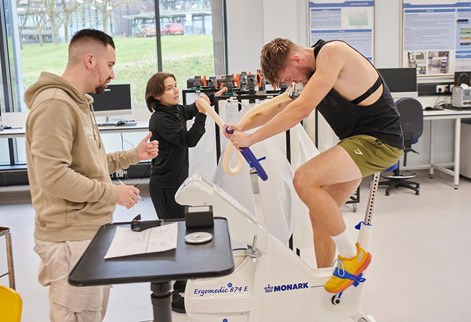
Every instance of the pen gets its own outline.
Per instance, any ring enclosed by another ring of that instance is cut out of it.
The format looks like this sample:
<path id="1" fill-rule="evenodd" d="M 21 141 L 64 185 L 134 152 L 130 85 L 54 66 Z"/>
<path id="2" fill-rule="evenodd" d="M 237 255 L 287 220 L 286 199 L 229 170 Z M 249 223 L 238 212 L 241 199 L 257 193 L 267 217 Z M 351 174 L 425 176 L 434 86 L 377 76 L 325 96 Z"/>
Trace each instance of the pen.
<path id="1" fill-rule="evenodd" d="M 119 178 L 118 180 L 119 184 L 124 185 L 125 185 Z M 143 198 L 139 195 L 137 195 L 137 196 L 139 200 L 143 200 Z"/>

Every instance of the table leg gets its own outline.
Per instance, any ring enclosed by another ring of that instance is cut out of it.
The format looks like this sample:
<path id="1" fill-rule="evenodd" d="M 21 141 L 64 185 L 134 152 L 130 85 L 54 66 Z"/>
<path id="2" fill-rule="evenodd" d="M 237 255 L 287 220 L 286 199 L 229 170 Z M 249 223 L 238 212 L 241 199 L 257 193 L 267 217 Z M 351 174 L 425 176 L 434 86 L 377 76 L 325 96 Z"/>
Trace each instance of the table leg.
<path id="1" fill-rule="evenodd" d="M 461 127 L 461 120 L 460 118 L 456 118 L 455 123 L 455 136 L 454 140 L 455 144 L 454 149 L 454 183 L 455 189 L 458 189 L 459 184 L 460 166 L 460 149 Z"/>
<path id="2" fill-rule="evenodd" d="M 170 281 L 166 282 L 151 282 L 151 288 L 152 292 L 151 297 L 153 309 L 153 314 L 154 322 L 172 322 L 171 308 L 172 294 L 172 286 Z"/>
<path id="3" fill-rule="evenodd" d="M 433 140 L 433 132 L 432 125 L 433 127 L 433 122 L 434 121 L 430 120 L 430 143 L 429 150 L 430 160 L 429 177 L 432 178 L 434 174 L 434 170 L 433 165 L 434 159 Z"/>

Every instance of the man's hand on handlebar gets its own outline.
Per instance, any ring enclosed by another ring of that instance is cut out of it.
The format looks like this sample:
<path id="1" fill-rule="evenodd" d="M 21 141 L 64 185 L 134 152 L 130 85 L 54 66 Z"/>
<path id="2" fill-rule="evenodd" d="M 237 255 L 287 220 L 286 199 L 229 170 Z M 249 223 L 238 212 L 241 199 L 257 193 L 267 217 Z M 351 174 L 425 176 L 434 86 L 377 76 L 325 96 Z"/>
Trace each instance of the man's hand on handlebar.
<path id="1" fill-rule="evenodd" d="M 234 146 L 238 149 L 246 147 L 250 147 L 253 144 L 252 139 L 250 134 L 248 134 L 235 130 L 237 131 L 234 131 L 230 138 L 230 139 Z"/>
<path id="2" fill-rule="evenodd" d="M 245 147 L 250 147 L 252 144 L 251 140 L 251 136 L 245 133 L 240 131 L 240 129 L 238 125 L 229 124 L 225 124 L 223 130 L 224 135 L 229 139 L 230 139 L 233 144 L 235 148 L 239 149 Z"/>
<path id="3" fill-rule="evenodd" d="M 223 131 L 222 131 L 226 138 L 227 138 L 230 140 L 232 135 L 234 131 L 240 131 L 240 129 L 238 125 L 232 124 L 224 124 Z"/>

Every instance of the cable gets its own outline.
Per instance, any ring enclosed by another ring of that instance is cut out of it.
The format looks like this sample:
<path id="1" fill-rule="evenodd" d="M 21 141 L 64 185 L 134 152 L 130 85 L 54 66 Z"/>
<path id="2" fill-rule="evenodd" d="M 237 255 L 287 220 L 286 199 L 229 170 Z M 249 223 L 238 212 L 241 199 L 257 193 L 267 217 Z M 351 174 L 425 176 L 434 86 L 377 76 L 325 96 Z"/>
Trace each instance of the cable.
<path id="1" fill-rule="evenodd" d="M 456 86 L 458 86 L 462 84 L 464 84 L 471 85 L 471 79 L 469 74 L 467 73 L 460 73 L 455 83 Z M 465 76 L 467 78 L 467 82 L 462 82 L 461 80 L 462 76 Z"/>
<path id="2" fill-rule="evenodd" d="M 124 142 L 125 142 L 131 146 L 131 148 L 134 148 L 134 144 L 133 144 L 129 141 L 128 141 L 125 139 L 124 138 L 122 131 L 120 134 L 121 140 L 121 145 L 122 151 L 126 150 L 124 148 Z"/>

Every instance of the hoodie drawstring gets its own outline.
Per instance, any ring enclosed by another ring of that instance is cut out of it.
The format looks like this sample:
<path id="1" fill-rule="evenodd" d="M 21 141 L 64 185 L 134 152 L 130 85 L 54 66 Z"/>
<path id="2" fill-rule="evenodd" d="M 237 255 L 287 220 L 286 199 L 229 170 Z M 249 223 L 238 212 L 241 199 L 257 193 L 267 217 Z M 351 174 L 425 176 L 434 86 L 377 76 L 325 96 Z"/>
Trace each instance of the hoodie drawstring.
<path id="1" fill-rule="evenodd" d="M 101 149 L 101 140 L 100 137 L 99 139 L 98 130 L 99 132 L 97 122 L 94 113 L 94 108 L 93 103 L 88 103 L 89 105 L 89 112 L 90 119 L 92 123 L 93 127 L 93 133 L 94 139 L 97 143 L 98 141 L 98 148 Z M 97 138 L 98 136 L 98 140 Z"/>

